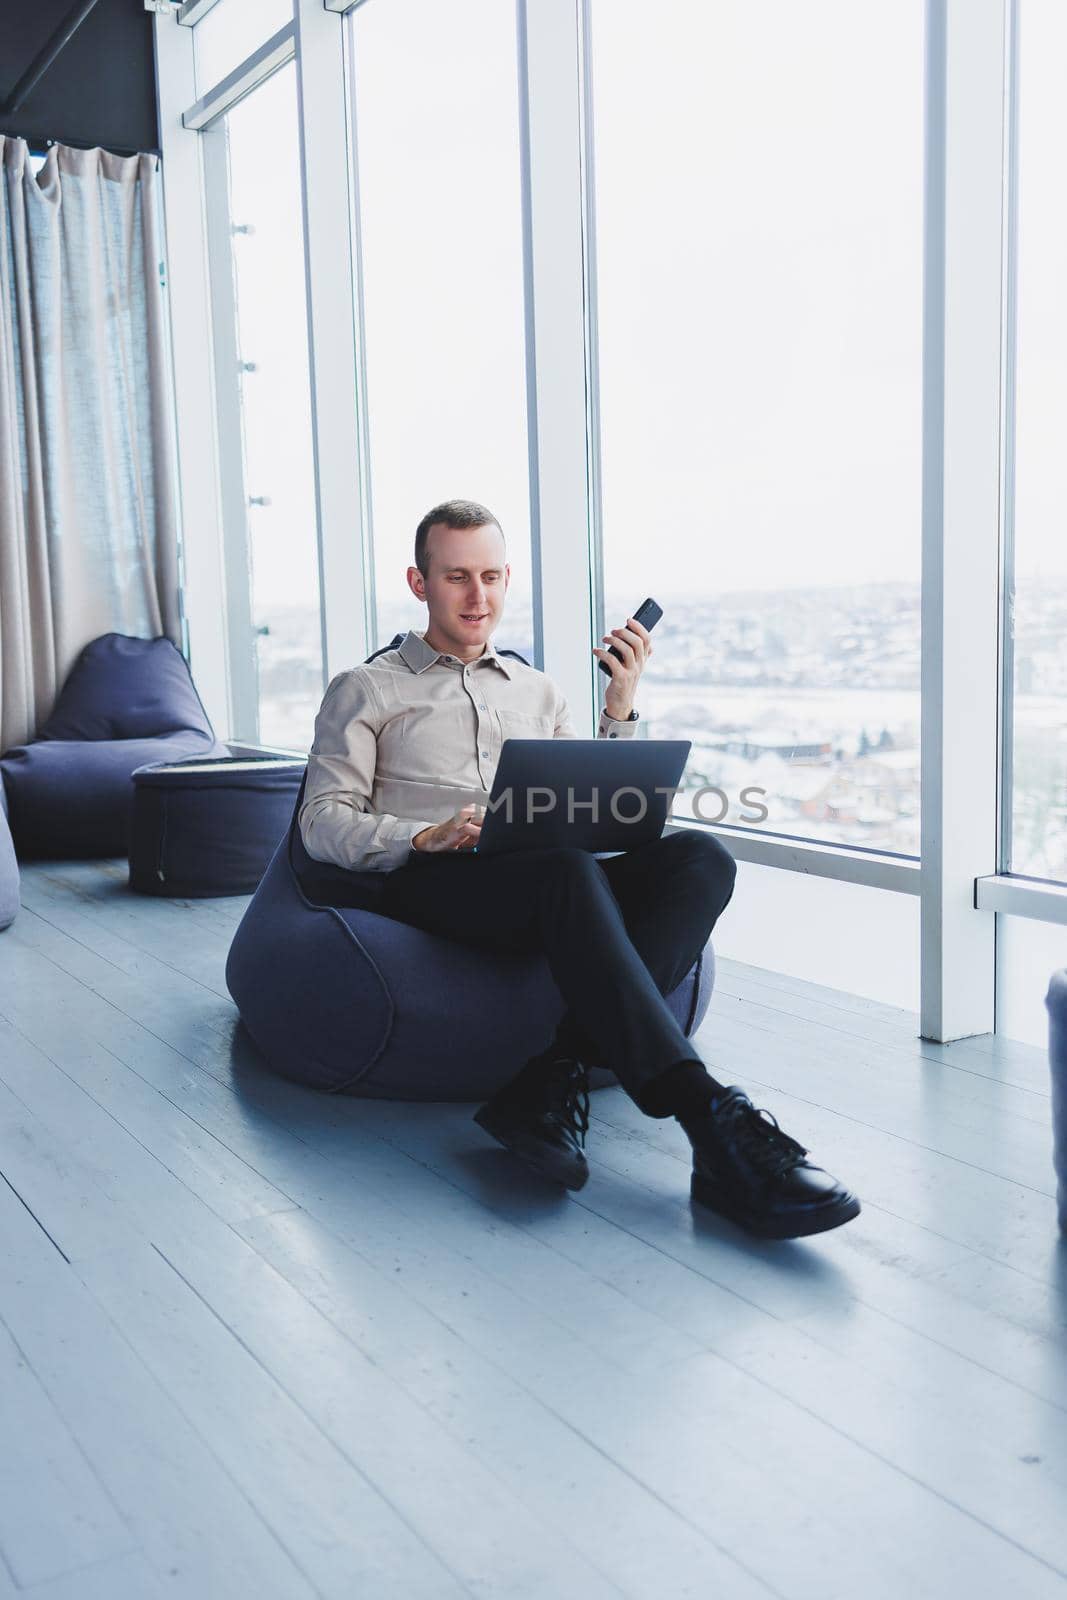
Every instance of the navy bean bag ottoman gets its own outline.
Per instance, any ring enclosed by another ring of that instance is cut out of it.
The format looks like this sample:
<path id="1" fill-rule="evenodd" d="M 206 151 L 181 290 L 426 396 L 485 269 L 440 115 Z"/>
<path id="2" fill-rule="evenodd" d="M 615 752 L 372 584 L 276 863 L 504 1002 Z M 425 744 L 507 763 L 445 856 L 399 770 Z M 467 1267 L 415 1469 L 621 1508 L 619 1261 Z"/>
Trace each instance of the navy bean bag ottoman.
<path id="1" fill-rule="evenodd" d="M 0 762 L 8 803 L 11 832 L 19 857 L 99 858 L 126 854 L 133 792 L 130 780 L 134 770 L 146 763 L 189 756 L 222 754 L 181 652 L 166 638 L 147 640 L 111 633 L 94 640 L 80 653 L 51 714 L 32 743 L 6 751 Z"/>
<path id="2" fill-rule="evenodd" d="M 1049 1049 L 1052 1095 L 1053 1151 L 1054 1166 L 1058 1182 L 1057 1193 L 1058 1218 L 1060 1230 L 1067 1234 L 1067 970 L 1060 970 L 1052 975 L 1046 999 L 1050 1022 Z"/>
<path id="3" fill-rule="evenodd" d="M 245 1026 L 270 1066 L 282 1076 L 316 1089 L 396 1100 L 473 1101 L 486 1099 L 514 1075 L 529 1056 L 548 1045 L 563 1014 L 564 1004 L 542 955 L 516 956 L 479 948 L 473 980 L 471 946 L 426 933 L 371 910 L 383 873 L 346 873 L 308 857 L 296 823 L 299 795 L 288 833 L 277 850 L 234 936 L 226 967 L 226 983 Z M 689 1035 L 702 1021 L 711 998 L 714 969 L 711 945 L 667 1001 Z M 366 895 L 368 909 L 353 909 L 338 903 L 351 895 L 354 878 Z M 595 1087 L 614 1081 L 611 1073 L 597 1068 L 590 1076 Z"/>
<path id="4" fill-rule="evenodd" d="M 19 891 L 19 870 L 8 823 L 2 780 L 0 780 L 0 930 L 9 926 L 16 916 L 20 904 Z"/>
<path id="5" fill-rule="evenodd" d="M 147 765 L 133 772 L 134 797 L 129 859 L 130 887 L 145 894 L 189 897 L 246 894 L 255 890 L 282 837 L 286 834 L 307 764 L 303 758 L 286 759 L 263 754 Z"/>

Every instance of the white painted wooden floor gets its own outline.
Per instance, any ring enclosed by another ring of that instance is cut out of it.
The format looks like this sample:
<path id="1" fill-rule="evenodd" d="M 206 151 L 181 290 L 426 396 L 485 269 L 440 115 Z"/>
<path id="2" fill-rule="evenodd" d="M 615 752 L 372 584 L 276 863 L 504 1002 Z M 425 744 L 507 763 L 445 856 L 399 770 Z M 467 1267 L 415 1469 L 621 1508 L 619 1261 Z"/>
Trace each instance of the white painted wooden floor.
<path id="1" fill-rule="evenodd" d="M 466 1107 L 403 1107 L 315 1096 L 266 1075 L 237 1034 L 222 975 L 229 934 L 245 902 L 154 902 L 129 895 L 120 864 L 35 866 L 23 872 L 23 912 L 0 942 L 0 1591 L 53 1599 L 453 1600 L 461 1596 L 563 1600 L 787 1597 L 798 1600 L 1067 1596 L 1067 1248 L 1055 1233 L 1045 1061 L 1035 1049 L 986 1039 L 943 1048 L 918 1043 L 912 1016 L 765 972 L 725 964 L 701 1045 L 722 1076 L 745 1085 L 863 1197 L 862 1217 L 817 1241 L 763 1246 L 688 1209 L 686 1144 L 675 1126 L 642 1119 L 618 1090 L 595 1096 L 591 1183 L 577 1200 L 538 1184 L 479 1134 Z"/>

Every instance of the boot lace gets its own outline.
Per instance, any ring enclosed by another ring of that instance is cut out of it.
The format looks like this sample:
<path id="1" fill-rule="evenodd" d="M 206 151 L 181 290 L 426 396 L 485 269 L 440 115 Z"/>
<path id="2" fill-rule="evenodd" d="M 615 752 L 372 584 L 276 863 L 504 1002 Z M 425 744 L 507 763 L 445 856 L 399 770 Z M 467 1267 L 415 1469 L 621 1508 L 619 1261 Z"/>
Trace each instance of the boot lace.
<path id="1" fill-rule="evenodd" d="M 550 1092 L 551 1098 L 547 1109 L 549 1114 L 569 1129 L 576 1137 L 580 1146 L 584 1148 L 590 1122 L 590 1105 L 588 1076 L 585 1067 L 579 1062 L 568 1060 L 556 1063 Z"/>
<path id="2" fill-rule="evenodd" d="M 782 1130 L 773 1114 L 763 1108 L 757 1108 L 746 1098 L 739 1097 L 728 1101 L 720 1108 L 719 1117 L 729 1124 L 729 1134 L 740 1155 L 761 1171 L 770 1176 L 778 1176 L 796 1167 L 809 1152 L 800 1143 Z"/>

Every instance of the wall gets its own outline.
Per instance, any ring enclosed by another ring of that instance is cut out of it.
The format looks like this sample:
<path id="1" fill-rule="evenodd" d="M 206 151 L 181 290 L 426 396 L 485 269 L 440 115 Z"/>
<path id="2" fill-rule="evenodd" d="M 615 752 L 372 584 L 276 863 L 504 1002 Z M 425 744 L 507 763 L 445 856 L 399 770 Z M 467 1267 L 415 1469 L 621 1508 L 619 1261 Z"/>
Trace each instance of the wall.
<path id="1" fill-rule="evenodd" d="M 715 951 L 722 956 L 917 1013 L 919 1002 L 919 897 L 740 861 L 735 894 L 714 935 Z"/>
<path id="2" fill-rule="evenodd" d="M 1046 1049 L 1048 1041 L 1048 1020 L 1045 998 L 1053 972 L 1067 966 L 1067 926 L 1000 914 L 997 919 L 998 964 L 997 1031 L 1010 1038 Z"/>
<path id="3" fill-rule="evenodd" d="M 143 0 L 98 0 L 95 7 L 18 111 L 0 114 L 0 131 L 25 137 L 34 145 L 42 145 L 46 139 L 124 151 L 158 151 L 159 141 L 155 93 L 152 18 L 143 8 Z M 39 50 L 71 8 L 71 0 L 4 0 L 0 42 L 0 102 L 4 101 Z"/>

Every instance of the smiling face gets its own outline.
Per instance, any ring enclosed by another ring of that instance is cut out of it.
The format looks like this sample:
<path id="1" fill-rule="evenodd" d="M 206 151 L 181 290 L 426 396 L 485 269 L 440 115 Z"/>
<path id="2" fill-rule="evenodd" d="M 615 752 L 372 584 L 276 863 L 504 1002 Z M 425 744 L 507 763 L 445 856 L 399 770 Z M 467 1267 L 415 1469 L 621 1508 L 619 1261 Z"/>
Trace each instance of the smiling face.
<path id="1" fill-rule="evenodd" d="M 407 579 L 414 594 L 428 605 L 428 622 L 424 637 L 433 649 L 470 661 L 480 655 L 499 623 L 510 578 L 503 535 L 494 522 L 473 528 L 455 529 L 436 522 L 429 529 L 426 545 L 428 572 L 424 575 L 415 565 L 407 569 Z"/>

